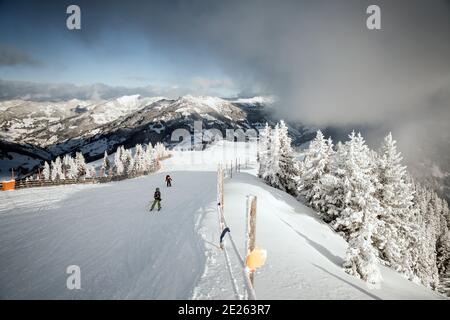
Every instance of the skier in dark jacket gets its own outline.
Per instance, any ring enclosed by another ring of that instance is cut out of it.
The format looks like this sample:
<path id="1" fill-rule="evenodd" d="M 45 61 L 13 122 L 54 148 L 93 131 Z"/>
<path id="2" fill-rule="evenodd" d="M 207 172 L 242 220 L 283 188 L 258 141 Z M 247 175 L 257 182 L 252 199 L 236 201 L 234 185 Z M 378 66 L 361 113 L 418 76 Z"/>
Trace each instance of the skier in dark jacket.
<path id="1" fill-rule="evenodd" d="M 167 175 L 165 179 L 167 186 L 167 187 L 171 187 L 171 183 L 172 179 L 170 176 L 171 175 Z"/>
<path id="2" fill-rule="evenodd" d="M 154 208 L 156 204 L 158 208 L 158 212 L 161 208 L 161 196 L 160 189 L 158 188 L 156 188 L 156 190 L 154 194 L 154 200 L 151 207 L 150 211 L 152 211 Z"/>

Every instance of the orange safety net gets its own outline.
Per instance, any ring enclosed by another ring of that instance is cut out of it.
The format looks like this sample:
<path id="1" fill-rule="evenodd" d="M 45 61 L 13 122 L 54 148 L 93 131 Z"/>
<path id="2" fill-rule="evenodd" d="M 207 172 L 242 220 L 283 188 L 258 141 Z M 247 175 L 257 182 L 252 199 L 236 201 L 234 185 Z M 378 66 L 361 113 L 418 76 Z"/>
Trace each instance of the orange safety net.
<path id="1" fill-rule="evenodd" d="M 5 191 L 10 190 L 14 190 L 15 188 L 15 180 L 11 180 L 13 181 L 3 181 L 2 184 L 2 190 Z"/>

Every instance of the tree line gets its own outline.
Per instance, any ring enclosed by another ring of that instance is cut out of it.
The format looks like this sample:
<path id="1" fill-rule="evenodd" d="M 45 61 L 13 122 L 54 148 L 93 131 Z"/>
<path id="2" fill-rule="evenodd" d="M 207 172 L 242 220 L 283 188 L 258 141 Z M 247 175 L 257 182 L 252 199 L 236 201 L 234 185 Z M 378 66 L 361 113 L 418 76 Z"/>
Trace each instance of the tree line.
<path id="1" fill-rule="evenodd" d="M 268 184 L 289 193 L 316 210 L 322 219 L 347 240 L 348 248 L 343 267 L 347 273 L 373 284 L 381 282 L 381 275 L 378 265 L 385 265 L 404 275 L 408 279 L 434 289 L 439 285 L 439 276 L 450 270 L 450 219 L 448 203 L 432 190 L 414 180 L 402 163 L 402 157 L 391 134 L 387 135 L 378 151 L 371 150 L 360 133 L 351 132 L 348 140 L 335 146 L 331 138 L 326 139 L 320 130 L 300 158 L 296 159 L 285 123 L 281 121 L 273 129 L 266 124 L 260 135 L 258 151 L 259 170 L 258 175 Z"/>
<path id="2" fill-rule="evenodd" d="M 111 161 L 106 150 L 104 153 L 103 161 L 98 175 L 94 166 L 90 164 L 86 163 L 84 156 L 81 152 L 77 152 L 74 157 L 69 154 L 59 157 L 52 161 L 44 163 L 42 170 L 39 174 L 39 178 L 53 181 L 69 179 L 91 178 L 99 176 L 102 177 L 139 174 L 152 171 L 157 167 L 159 160 L 168 156 L 168 151 L 162 143 L 158 143 L 154 146 L 150 143 L 146 145 L 136 144 L 133 153 L 132 149 L 125 149 L 122 145 L 118 147 L 114 156 L 114 160 Z"/>

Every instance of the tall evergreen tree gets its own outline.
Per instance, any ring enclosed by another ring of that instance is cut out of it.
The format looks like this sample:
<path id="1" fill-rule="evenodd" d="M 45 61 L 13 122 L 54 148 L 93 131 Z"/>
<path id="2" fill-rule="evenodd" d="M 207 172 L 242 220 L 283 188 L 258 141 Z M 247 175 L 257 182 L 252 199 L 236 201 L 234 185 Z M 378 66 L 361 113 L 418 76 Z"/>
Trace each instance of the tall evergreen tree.
<path id="1" fill-rule="evenodd" d="M 328 164 L 322 174 L 318 175 L 319 179 L 318 182 L 314 183 L 311 195 L 310 205 L 321 213 L 322 219 L 328 223 L 333 224 L 345 207 L 344 199 L 346 191 L 342 182 L 345 177 L 346 171 L 342 169 L 347 155 L 347 147 L 340 142 L 339 141 L 336 147 L 336 152 L 333 151 L 331 138 L 328 141 L 329 153 Z"/>
<path id="2" fill-rule="evenodd" d="M 51 177 L 51 171 L 49 163 L 47 161 L 44 163 L 44 167 L 42 173 L 44 180 L 49 180 Z"/>
<path id="3" fill-rule="evenodd" d="M 295 196 L 297 195 L 298 187 L 297 183 L 298 179 L 299 172 L 297 163 L 294 158 L 294 152 L 291 145 L 291 139 L 288 134 L 288 129 L 284 121 L 282 119 L 279 124 L 279 132 L 278 136 L 279 140 L 279 166 L 280 170 L 277 174 L 280 187 L 281 190 L 285 191 L 290 194 Z"/>
<path id="4" fill-rule="evenodd" d="M 62 163 L 60 157 L 58 157 L 54 160 L 56 161 L 52 161 L 51 166 L 51 178 L 53 181 L 57 180 L 64 179 L 62 169 Z"/>
<path id="5" fill-rule="evenodd" d="M 87 171 L 85 159 L 82 153 L 81 152 L 77 152 L 75 158 L 75 162 L 77 169 L 78 173 L 77 175 L 78 177 L 82 177 L 86 175 L 86 171 Z"/>
<path id="6" fill-rule="evenodd" d="M 146 169 L 145 153 L 141 144 L 137 144 L 135 147 L 134 164 L 134 171 L 140 173 L 144 172 Z"/>
<path id="7" fill-rule="evenodd" d="M 104 154 L 103 161 L 101 168 L 104 176 L 107 176 L 109 173 L 111 166 L 110 160 L 109 160 L 107 151 L 105 150 Z"/>
<path id="8" fill-rule="evenodd" d="M 444 204 L 446 201 L 442 199 L 435 193 L 433 195 L 434 205 L 434 209 L 435 221 L 437 230 L 436 235 L 436 265 L 440 274 L 444 274 L 446 273 L 450 263 L 450 235 L 448 227 L 446 218 L 444 214 Z"/>
<path id="9" fill-rule="evenodd" d="M 300 185 L 299 183 L 300 194 L 304 197 L 306 201 L 316 209 L 321 209 L 319 203 L 314 201 L 320 198 L 317 192 L 321 187 L 317 184 L 320 184 L 320 180 L 325 174 L 329 172 L 329 166 L 331 159 L 331 157 L 334 153 L 331 138 L 327 141 L 324 137 L 323 133 L 319 130 L 318 130 L 315 138 L 311 141 L 309 146 L 304 153 L 303 161 L 301 162 L 299 176 L 300 174 Z"/>
<path id="10" fill-rule="evenodd" d="M 272 135 L 272 128 L 266 123 L 264 129 L 260 131 L 258 147 L 258 160 L 259 164 L 258 177 L 265 179 L 265 177 L 267 170 L 267 165 L 268 159 L 270 156 L 270 147 Z"/>
<path id="11" fill-rule="evenodd" d="M 378 200 L 375 196 L 376 188 L 376 177 L 373 172 L 373 166 L 371 154 L 361 135 L 351 132 L 350 139 L 339 149 L 341 158 L 336 169 L 336 176 L 343 191 L 344 198 L 340 200 L 343 204 L 343 209 L 337 218 L 333 223 L 333 227 L 338 231 L 342 232 L 348 239 L 349 245 L 344 265 L 346 272 L 374 284 L 380 282 L 381 276 L 377 264 L 377 251 L 373 244 L 372 236 L 377 233 L 380 226 L 377 217 L 382 210 Z"/>
<path id="12" fill-rule="evenodd" d="M 413 190 L 411 185 L 407 182 L 406 171 L 406 167 L 401 164 L 402 158 L 400 152 L 397 151 L 396 143 L 390 132 L 385 138 L 380 150 L 380 155 L 377 161 L 377 172 L 379 184 L 379 188 L 377 196 L 383 209 L 378 217 L 382 223 L 383 228 L 380 228 L 376 236 L 376 244 L 380 252 L 380 257 L 390 266 L 399 272 L 405 273 L 409 278 L 413 278 L 413 273 L 411 269 L 411 258 L 409 249 L 415 244 L 415 235 L 414 217 L 411 210 L 413 197 Z"/>
<path id="13" fill-rule="evenodd" d="M 151 143 L 149 143 L 146 147 L 144 158 L 145 162 L 145 170 L 149 171 L 153 171 L 155 168 L 156 162 L 155 155 L 156 155 L 153 147 Z"/>
<path id="14" fill-rule="evenodd" d="M 77 173 L 78 171 L 76 166 L 75 161 L 70 155 L 71 154 L 66 154 L 63 159 L 63 171 L 65 175 L 68 179 L 73 179 L 77 178 Z"/>
<path id="15" fill-rule="evenodd" d="M 277 188 L 282 188 L 279 180 L 280 170 L 280 134 L 279 125 L 278 123 L 272 131 L 271 130 L 270 143 L 268 146 L 269 150 L 267 159 L 266 164 L 266 169 L 264 173 L 263 179 L 271 186 Z"/>
<path id="16" fill-rule="evenodd" d="M 134 169 L 134 160 L 130 149 L 122 149 L 121 158 L 124 168 L 124 173 L 128 174 L 132 174 Z"/>
<path id="17" fill-rule="evenodd" d="M 120 175 L 124 174 L 124 165 L 122 161 L 122 146 L 119 146 L 116 151 L 114 158 L 114 164 L 116 175 Z"/>

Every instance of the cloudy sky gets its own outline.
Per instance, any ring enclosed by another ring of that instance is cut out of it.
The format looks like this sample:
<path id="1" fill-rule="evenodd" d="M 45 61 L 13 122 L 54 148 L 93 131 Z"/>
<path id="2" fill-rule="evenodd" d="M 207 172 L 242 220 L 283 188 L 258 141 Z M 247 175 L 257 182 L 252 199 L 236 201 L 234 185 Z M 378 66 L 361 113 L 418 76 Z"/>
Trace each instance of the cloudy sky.
<path id="1" fill-rule="evenodd" d="M 188 19 L 183 22 L 178 19 L 178 12 L 183 13 L 188 1 L 170 3 L 166 1 L 155 2 L 133 1 L 22 1 L 0 1 L 0 78 L 4 80 L 23 81 L 41 83 L 68 83 L 83 86 L 101 83 L 109 86 L 132 87 L 146 87 L 148 92 L 161 91 L 177 94 L 179 90 L 205 92 L 222 95 L 233 95 L 237 89 L 209 50 L 201 48 L 202 44 L 189 43 L 189 39 L 178 41 L 172 35 L 177 34 L 182 37 L 184 27 L 182 23 L 187 23 L 186 28 L 190 28 Z M 80 6 L 82 17 L 82 30 L 71 31 L 66 28 L 66 7 L 74 2 Z M 195 20 L 195 14 L 191 11 L 191 17 Z M 173 24 L 172 31 L 166 28 Z M 193 6 L 202 6 L 193 2 Z"/>
<path id="2" fill-rule="evenodd" d="M 277 109 L 281 114 L 312 124 L 349 126 L 360 124 L 389 129 L 400 124 L 410 130 L 448 129 L 450 101 L 450 0 L 417 1 L 413 0 L 380 1 L 284 0 L 278 1 L 260 0 L 108 1 L 40 1 L 2 0 L 0 4 L 0 98 L 24 97 L 108 97 L 120 94 L 136 93 L 176 97 L 185 93 L 218 95 L 223 97 L 274 94 L 280 98 Z M 81 30 L 71 31 L 66 28 L 66 6 L 77 3 L 81 8 Z M 366 26 L 366 9 L 372 3 L 381 7 L 381 30 L 368 30 Z"/>

